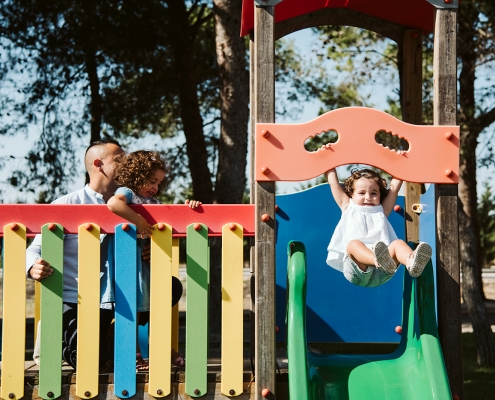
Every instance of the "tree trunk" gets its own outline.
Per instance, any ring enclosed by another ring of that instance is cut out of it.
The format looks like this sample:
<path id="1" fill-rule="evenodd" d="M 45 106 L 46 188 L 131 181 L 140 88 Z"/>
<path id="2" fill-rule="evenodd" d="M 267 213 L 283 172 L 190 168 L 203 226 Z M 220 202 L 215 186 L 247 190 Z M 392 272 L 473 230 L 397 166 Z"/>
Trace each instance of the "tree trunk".
<path id="1" fill-rule="evenodd" d="M 478 120 L 475 116 L 475 73 L 477 56 L 475 42 L 478 11 L 473 0 L 467 0 L 462 3 L 459 16 L 458 54 L 461 60 L 462 67 L 459 79 L 460 87 L 460 97 L 461 150 L 459 196 L 462 205 L 459 209 L 459 219 L 460 257 L 463 276 L 462 285 L 463 298 L 466 304 L 476 340 L 477 346 L 478 363 L 482 366 L 495 366 L 495 342 L 488 319 L 484 302 L 483 288 L 481 276 L 481 267 L 478 212 L 477 213 L 476 148 L 479 134 L 481 131 Z"/>
<path id="2" fill-rule="evenodd" d="M 249 116 L 248 104 L 249 98 L 249 76 L 246 67 L 246 46 L 243 38 L 239 37 L 240 27 L 241 7 L 242 3 L 237 0 L 214 0 L 214 6 L 216 41 L 216 50 L 220 76 L 221 116 L 221 128 L 219 144 L 219 154 L 214 197 L 216 203 L 232 204 L 241 203 L 246 184 L 247 146 L 247 127 Z M 221 315 L 218 311 L 221 307 L 221 241 L 217 237 L 211 241 L 210 292 L 211 311 L 210 316 L 210 335 L 214 338 L 220 337 L 221 331 Z"/>
<path id="3" fill-rule="evenodd" d="M 461 126 L 461 149 L 459 195 L 465 212 L 472 222 L 477 246 L 470 246 L 475 252 L 470 258 L 480 266 L 481 265 L 481 250 L 479 236 L 479 226 L 477 206 L 476 154 L 476 150 L 480 128 L 476 126 L 475 109 L 475 93 L 476 47 L 472 44 L 475 40 L 476 35 L 475 26 L 478 16 L 478 12 L 473 2 L 469 1 L 463 4 L 463 8 L 459 15 L 459 28 L 458 51 L 462 67 L 459 78 L 460 88 L 460 113 L 459 118 Z M 478 266 L 476 278 L 481 289 L 482 298 L 484 298 L 480 267 Z"/>
<path id="4" fill-rule="evenodd" d="M 487 315 L 485 304 L 481 295 L 482 291 L 479 285 L 476 268 L 477 264 L 477 260 L 472 258 L 476 253 L 477 240 L 471 219 L 467 216 L 460 203 L 459 208 L 459 214 L 460 236 L 459 235 L 461 264 L 463 274 L 461 283 L 463 296 L 472 324 L 477 347 L 477 360 L 479 365 L 485 367 L 495 367 L 495 341 Z"/>
<path id="5" fill-rule="evenodd" d="M 213 0 L 214 5 L 217 59 L 220 73 L 220 94 L 222 102 L 221 111 L 221 129 L 219 147 L 219 158 L 215 189 L 215 199 L 217 203 L 241 203 L 246 184 L 247 127 L 249 115 L 248 105 L 249 97 L 249 78 L 246 66 L 246 45 L 243 38 L 239 36 L 240 28 L 241 7 L 242 3 L 236 0 Z"/>
<path id="6" fill-rule="evenodd" d="M 97 64 L 95 51 L 89 51 L 86 55 L 86 66 L 90 87 L 90 91 L 91 101 L 90 105 L 91 123 L 91 128 L 90 143 L 101 139 L 101 131 L 102 109 L 102 101 L 100 91 L 100 84 L 97 72 Z"/>
<path id="7" fill-rule="evenodd" d="M 180 103 L 181 119 L 186 140 L 188 161 L 192 180 L 193 198 L 209 204 L 213 202 L 213 188 L 208 163 L 206 143 L 203 131 L 203 121 L 199 106 L 196 67 L 194 57 L 194 29 L 190 23 L 186 6 L 184 0 L 168 0 L 169 10 L 168 27 L 175 60 L 175 64 Z"/>

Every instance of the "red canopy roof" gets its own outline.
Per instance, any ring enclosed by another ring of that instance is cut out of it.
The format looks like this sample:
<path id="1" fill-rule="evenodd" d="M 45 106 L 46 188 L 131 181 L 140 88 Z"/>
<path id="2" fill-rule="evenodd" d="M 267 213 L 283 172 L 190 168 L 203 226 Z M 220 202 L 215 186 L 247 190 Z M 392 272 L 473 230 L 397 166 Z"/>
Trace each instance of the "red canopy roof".
<path id="1" fill-rule="evenodd" d="M 433 30 L 433 15 L 434 7 L 425 0 L 311 0 L 284 0 L 275 7 L 275 23 L 279 22 L 310 13 L 325 8 L 345 8 L 391 22 L 409 28 L 418 29 L 422 29 L 425 34 Z M 241 36 L 244 36 L 254 29 L 254 0 L 243 0 L 241 28 Z"/>

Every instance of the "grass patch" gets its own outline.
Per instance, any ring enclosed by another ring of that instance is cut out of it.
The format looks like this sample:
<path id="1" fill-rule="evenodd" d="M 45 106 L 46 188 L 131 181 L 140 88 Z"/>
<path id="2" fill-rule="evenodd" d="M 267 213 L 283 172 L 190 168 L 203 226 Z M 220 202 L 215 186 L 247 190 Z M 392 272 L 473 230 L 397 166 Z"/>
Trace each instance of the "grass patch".
<path id="1" fill-rule="evenodd" d="M 495 368 L 482 368 L 478 366 L 476 358 L 477 356 L 475 340 L 473 333 L 462 333 L 463 349 L 463 363 L 464 385 L 464 396 L 465 400 L 482 400 L 495 399 Z"/>

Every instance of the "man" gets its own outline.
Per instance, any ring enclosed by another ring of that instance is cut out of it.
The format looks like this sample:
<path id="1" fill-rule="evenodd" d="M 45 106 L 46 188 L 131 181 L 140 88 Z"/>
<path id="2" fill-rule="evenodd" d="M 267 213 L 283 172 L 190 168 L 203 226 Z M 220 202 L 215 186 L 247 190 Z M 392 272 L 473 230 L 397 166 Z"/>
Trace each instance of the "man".
<path id="1" fill-rule="evenodd" d="M 85 167 L 89 176 L 89 182 L 84 188 L 64 196 L 56 200 L 51 204 L 105 204 L 118 187 L 113 178 L 115 158 L 124 153 L 121 147 L 116 141 L 108 139 L 92 143 L 87 149 L 85 155 Z M 63 318 L 63 359 L 74 368 L 76 367 L 77 343 L 78 263 L 78 247 L 77 234 L 64 235 L 64 247 Z M 113 316 L 113 288 L 111 284 L 112 274 L 109 268 L 108 253 L 109 235 L 101 235 L 100 265 L 101 273 L 100 337 L 100 367 L 104 367 L 110 359 L 112 350 L 107 343 L 107 337 Z M 47 262 L 41 258 L 41 236 L 37 235 L 27 250 L 26 259 L 26 269 L 28 277 L 40 281 L 50 276 L 54 271 Z"/>

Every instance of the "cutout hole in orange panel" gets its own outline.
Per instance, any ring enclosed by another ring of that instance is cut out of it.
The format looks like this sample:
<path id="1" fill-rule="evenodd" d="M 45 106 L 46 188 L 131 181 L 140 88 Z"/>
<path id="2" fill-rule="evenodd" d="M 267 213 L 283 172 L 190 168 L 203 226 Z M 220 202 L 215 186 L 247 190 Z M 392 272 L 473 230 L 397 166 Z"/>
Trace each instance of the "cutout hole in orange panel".
<path id="1" fill-rule="evenodd" d="M 385 130 L 378 130 L 375 135 L 375 141 L 385 147 L 398 152 L 409 151 L 409 144 L 407 140 L 399 135 Z"/>
<path id="2" fill-rule="evenodd" d="M 329 130 L 321 132 L 309 137 L 305 140 L 304 145 L 305 149 L 309 152 L 315 152 L 325 144 L 332 144 L 337 142 L 339 137 L 337 131 L 333 129 L 329 129 Z"/>

